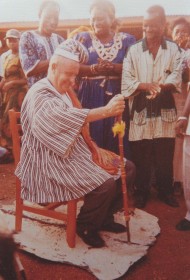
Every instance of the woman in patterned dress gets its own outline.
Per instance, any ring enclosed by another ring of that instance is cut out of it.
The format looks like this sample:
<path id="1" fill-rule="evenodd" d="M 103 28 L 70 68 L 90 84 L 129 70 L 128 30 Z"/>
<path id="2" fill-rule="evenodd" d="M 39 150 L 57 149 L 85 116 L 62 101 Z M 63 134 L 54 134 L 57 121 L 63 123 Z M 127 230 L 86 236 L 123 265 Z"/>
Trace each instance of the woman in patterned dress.
<path id="1" fill-rule="evenodd" d="M 56 1 L 44 1 L 40 7 L 39 16 L 40 20 L 39 21 L 39 25 L 38 30 L 27 31 L 22 34 L 20 41 L 20 53 L 21 63 L 26 76 L 28 81 L 28 86 L 31 87 L 34 83 L 43 78 L 47 76 L 47 70 L 49 65 L 49 61 L 55 49 L 60 43 L 64 41 L 62 37 L 57 34 L 53 33 L 56 29 L 58 24 L 60 8 L 59 5 Z"/>
<path id="2" fill-rule="evenodd" d="M 121 92 L 121 80 L 122 62 L 129 46 L 135 42 L 134 36 L 121 32 L 116 32 L 117 21 L 115 17 L 115 8 L 111 2 L 105 0 L 103 1 L 97 1 L 93 2 L 90 8 L 90 20 L 92 31 L 90 32 L 82 32 L 76 35 L 76 39 L 80 41 L 87 49 L 89 53 L 89 59 L 86 65 L 81 65 L 79 75 L 80 73 L 80 83 L 78 92 L 78 96 L 82 104 L 83 108 L 88 108 L 90 109 L 100 107 L 106 105 L 113 96 Z M 110 118 L 108 119 L 101 120 L 90 124 L 90 130 L 91 136 L 100 147 L 108 149 L 118 154 L 118 139 L 113 137 L 112 127 L 116 118 Z M 124 143 L 125 157 L 127 153 L 127 133 L 125 133 L 125 139 Z"/>
<path id="3" fill-rule="evenodd" d="M 5 39 L 10 52 L 7 52 L 4 58 L 3 69 L 3 78 L 1 82 L 2 92 L 3 97 L 2 112 L 2 117 L 1 140 L 1 146 L 7 149 L 11 153 L 5 153 L 5 158 L 1 161 L 5 163 L 9 162 L 9 158 L 11 161 L 12 145 L 12 140 L 10 131 L 8 111 L 13 108 L 16 111 L 20 111 L 21 105 L 27 91 L 27 82 L 21 66 L 19 55 L 19 46 L 20 32 L 15 29 L 11 29 L 7 31 Z"/>

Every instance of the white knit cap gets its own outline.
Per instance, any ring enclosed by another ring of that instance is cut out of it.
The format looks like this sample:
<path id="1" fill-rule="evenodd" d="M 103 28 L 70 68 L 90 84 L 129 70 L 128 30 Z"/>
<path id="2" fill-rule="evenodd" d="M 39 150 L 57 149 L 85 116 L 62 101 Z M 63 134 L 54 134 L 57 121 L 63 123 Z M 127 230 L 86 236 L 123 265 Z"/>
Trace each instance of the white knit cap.
<path id="1" fill-rule="evenodd" d="M 88 61 L 89 57 L 87 49 L 78 41 L 74 39 L 70 38 L 61 43 L 56 49 L 54 54 L 59 55 L 72 60 L 76 61 L 80 63 L 85 63 Z"/>

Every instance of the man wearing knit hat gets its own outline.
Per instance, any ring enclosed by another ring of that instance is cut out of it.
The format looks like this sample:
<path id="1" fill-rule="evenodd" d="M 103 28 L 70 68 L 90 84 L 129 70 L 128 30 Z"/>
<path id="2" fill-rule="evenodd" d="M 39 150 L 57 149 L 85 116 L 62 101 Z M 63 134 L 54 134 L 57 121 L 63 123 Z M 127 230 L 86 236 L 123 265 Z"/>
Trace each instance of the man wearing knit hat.
<path id="1" fill-rule="evenodd" d="M 85 196 L 83 205 L 77 219 L 77 232 L 86 244 L 97 248 L 102 247 L 106 244 L 99 234 L 100 230 L 112 231 L 117 233 L 126 231 L 124 226 L 114 222 L 113 213 L 118 210 L 117 206 L 122 204 L 121 194 L 112 176 L 98 165 L 92 159 L 92 154 L 81 132 L 87 123 L 112 116 L 116 116 L 122 113 L 124 109 L 124 98 L 120 95 L 116 96 L 104 107 L 93 109 L 83 109 L 75 107 L 72 89 L 79 70 L 79 62 L 82 63 L 88 58 L 86 50 L 80 43 L 72 39 L 68 39 L 61 44 L 56 50 L 50 61 L 47 78 L 42 79 L 32 86 L 28 92 L 23 104 L 21 112 L 21 120 L 23 132 L 21 154 L 21 158 L 16 170 L 16 174 L 21 181 L 22 189 L 22 198 L 37 203 L 47 203 L 61 201 L 67 201 Z"/>

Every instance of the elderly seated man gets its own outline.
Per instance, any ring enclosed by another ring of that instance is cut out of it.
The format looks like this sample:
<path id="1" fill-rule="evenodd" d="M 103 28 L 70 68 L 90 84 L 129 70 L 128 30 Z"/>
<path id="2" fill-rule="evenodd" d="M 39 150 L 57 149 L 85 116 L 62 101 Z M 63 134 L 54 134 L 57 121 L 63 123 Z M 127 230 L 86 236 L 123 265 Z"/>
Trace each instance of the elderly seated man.
<path id="1" fill-rule="evenodd" d="M 83 205 L 77 218 L 77 233 L 83 240 L 87 244 L 93 247 L 102 247 L 106 244 L 99 234 L 101 230 L 114 232 L 116 233 L 123 232 L 127 229 L 122 225 L 114 222 L 113 214 L 122 207 L 122 199 L 120 182 L 93 161 L 91 150 L 85 140 L 82 130 L 87 123 L 112 116 L 120 115 L 124 109 L 124 98 L 120 95 L 115 96 L 106 106 L 94 109 L 86 109 L 76 108 L 76 100 L 71 89 L 74 85 L 79 69 L 79 63 L 85 60 L 87 55 L 86 50 L 80 43 L 72 39 L 68 39 L 58 47 L 51 59 L 48 71 L 48 76 L 34 84 L 28 92 L 24 100 L 21 111 L 21 120 L 23 133 L 22 142 L 21 157 L 15 173 L 21 181 L 22 190 L 21 193 L 22 199 L 38 203 L 45 203 L 67 201 L 85 196 Z M 133 184 L 135 171 L 134 166 L 128 159 L 126 162 L 126 168 L 128 172 L 127 181 L 129 184 Z"/>

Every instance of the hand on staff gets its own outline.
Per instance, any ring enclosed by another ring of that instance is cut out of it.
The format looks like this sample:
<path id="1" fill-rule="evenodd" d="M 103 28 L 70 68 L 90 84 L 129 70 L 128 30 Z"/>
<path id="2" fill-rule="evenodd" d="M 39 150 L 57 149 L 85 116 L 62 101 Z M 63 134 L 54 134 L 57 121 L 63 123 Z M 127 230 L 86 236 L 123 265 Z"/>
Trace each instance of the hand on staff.
<path id="1" fill-rule="evenodd" d="M 124 97 L 120 94 L 116 95 L 109 101 L 109 103 L 105 106 L 107 111 L 108 117 L 113 116 L 117 116 L 123 113 L 125 106 L 125 104 Z"/>
<path id="2" fill-rule="evenodd" d="M 86 118 L 85 123 L 91 122 L 106 118 L 120 115 L 124 111 L 125 105 L 124 97 L 120 94 L 118 94 L 111 99 L 108 104 L 102 107 L 95 108 L 90 110 Z"/>

